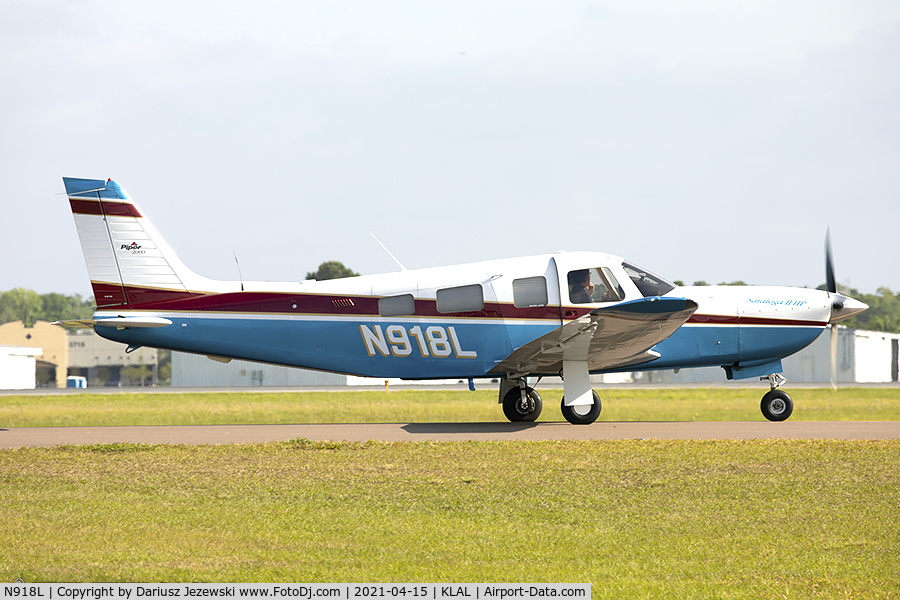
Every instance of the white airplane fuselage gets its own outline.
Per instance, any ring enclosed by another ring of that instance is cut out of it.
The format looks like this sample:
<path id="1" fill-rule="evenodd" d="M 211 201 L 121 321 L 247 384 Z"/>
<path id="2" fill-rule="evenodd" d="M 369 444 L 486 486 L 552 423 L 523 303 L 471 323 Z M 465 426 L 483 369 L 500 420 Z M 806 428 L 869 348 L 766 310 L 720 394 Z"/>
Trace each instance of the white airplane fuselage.
<path id="1" fill-rule="evenodd" d="M 114 181 L 64 179 L 98 305 L 91 323 L 100 336 L 132 346 L 147 346 L 208 355 L 220 359 L 234 358 L 364 376 L 412 379 L 501 377 L 516 381 L 530 375 L 566 375 L 566 379 L 583 381 L 587 373 L 715 366 L 725 367 L 728 378 L 764 377 L 781 372 L 781 360 L 812 343 L 828 325 L 866 308 L 856 301 L 824 291 L 801 288 L 742 286 L 678 287 L 614 255 L 595 252 L 565 252 L 331 280 L 276 283 L 209 280 L 185 267 L 137 206 Z M 573 403 L 587 403 L 584 386 L 572 383 Z M 574 283 L 583 277 L 587 292 Z"/>
<path id="2" fill-rule="evenodd" d="M 132 307 L 98 308 L 94 318 L 161 317 L 172 321 L 172 327 L 132 328 L 99 327 L 96 331 L 105 338 L 136 346 L 147 346 L 374 377 L 423 378 L 478 378 L 492 375 L 492 368 L 519 347 L 595 309 L 599 304 L 573 305 L 560 300 L 557 262 L 580 268 L 607 266 L 617 277 L 627 296 L 621 302 L 645 298 L 622 270 L 622 259 L 607 254 L 579 252 L 521 258 L 326 281 L 282 284 L 230 282 L 234 291 L 199 295 L 177 294 L 167 300 L 142 303 L 140 290 L 128 290 Z M 700 307 L 680 329 L 654 347 L 661 356 L 652 362 L 616 370 L 664 369 L 723 365 L 740 369 L 776 362 L 812 343 L 829 323 L 832 302 L 825 291 L 785 287 L 717 286 L 713 287 L 675 287 L 665 296 L 695 300 Z M 481 310 L 444 313 L 438 308 L 437 291 L 480 284 L 485 294 Z M 549 283 L 547 303 L 541 306 L 515 306 L 512 285 L 515 280 L 542 277 Z M 413 315 L 380 314 L 379 299 L 412 296 Z"/>

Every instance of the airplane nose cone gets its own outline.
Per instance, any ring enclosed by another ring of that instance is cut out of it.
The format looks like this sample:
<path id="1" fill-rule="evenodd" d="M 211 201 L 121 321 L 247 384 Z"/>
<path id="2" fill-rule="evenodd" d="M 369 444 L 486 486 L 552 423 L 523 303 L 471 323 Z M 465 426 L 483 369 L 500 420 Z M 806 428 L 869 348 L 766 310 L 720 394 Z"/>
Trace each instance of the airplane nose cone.
<path id="1" fill-rule="evenodd" d="M 831 293 L 832 303 L 831 317 L 828 323 L 833 324 L 845 320 L 868 309 L 868 305 L 852 298 L 836 293 Z"/>

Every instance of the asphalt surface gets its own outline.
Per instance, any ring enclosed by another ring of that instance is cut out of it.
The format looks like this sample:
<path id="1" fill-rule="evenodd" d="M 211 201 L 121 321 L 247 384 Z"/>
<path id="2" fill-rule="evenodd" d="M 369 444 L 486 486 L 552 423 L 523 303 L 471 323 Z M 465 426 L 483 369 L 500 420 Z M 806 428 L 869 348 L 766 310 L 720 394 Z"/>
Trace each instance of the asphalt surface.
<path id="1" fill-rule="evenodd" d="M 0 449 L 115 443 L 210 445 L 259 443 L 303 438 L 314 441 L 391 441 L 604 440 L 646 439 L 679 440 L 822 439 L 858 440 L 900 439 L 900 421 L 853 422 L 849 421 L 789 421 L 779 423 L 767 422 L 599 422 L 585 426 L 556 423 L 519 424 L 504 422 L 476 423 L 420 423 L 257 425 L 86 427 L 14 428 L 0 429 Z"/>

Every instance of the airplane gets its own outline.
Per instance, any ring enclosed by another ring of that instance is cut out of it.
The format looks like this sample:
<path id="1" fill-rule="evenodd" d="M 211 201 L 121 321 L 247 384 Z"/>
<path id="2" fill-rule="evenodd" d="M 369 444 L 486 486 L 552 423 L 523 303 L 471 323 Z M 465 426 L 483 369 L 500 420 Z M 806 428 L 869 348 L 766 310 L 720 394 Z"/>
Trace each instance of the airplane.
<path id="1" fill-rule="evenodd" d="M 783 421 L 793 413 L 793 401 L 783 389 L 782 359 L 808 346 L 831 324 L 833 340 L 836 324 L 868 308 L 866 304 L 837 293 L 828 238 L 826 242 L 827 291 L 802 288 L 763 286 L 679 286 L 616 255 L 588 251 L 564 252 L 412 270 L 323 281 L 265 282 L 211 280 L 194 272 L 183 263 L 124 189 L 113 180 L 63 178 L 97 304 L 92 319 L 59 322 L 68 326 L 93 327 L 99 336 L 128 345 L 128 352 L 143 346 L 200 354 L 222 362 L 238 359 L 369 377 L 408 379 L 458 379 L 499 381 L 498 402 L 509 422 L 534 422 L 542 412 L 543 400 L 530 382 L 548 375 L 563 377 L 562 415 L 571 424 L 591 424 L 603 409 L 599 394 L 592 388 L 590 374 L 721 366 L 729 380 L 756 378 L 769 381 L 770 390 L 761 399 L 761 413 L 770 421 Z"/>

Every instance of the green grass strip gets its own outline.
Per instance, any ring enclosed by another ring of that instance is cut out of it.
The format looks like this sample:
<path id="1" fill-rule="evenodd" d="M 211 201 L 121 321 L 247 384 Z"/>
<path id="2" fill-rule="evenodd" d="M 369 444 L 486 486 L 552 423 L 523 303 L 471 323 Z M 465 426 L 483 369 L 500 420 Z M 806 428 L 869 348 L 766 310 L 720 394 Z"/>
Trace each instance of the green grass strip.
<path id="1" fill-rule="evenodd" d="M 611 441 L 599 442 L 319 443 L 300 441 L 244 446 L 150 446 L 123 444 L 0 451 L 0 579 L 34 581 L 591 582 L 595 598 L 896 598 L 900 539 L 894 524 L 900 505 L 900 441 Z"/>
<path id="2" fill-rule="evenodd" d="M 506 421 L 497 402 L 497 390 L 485 389 L 474 392 L 462 390 L 438 390 L 298 392 L 283 393 L 271 392 L 148 393 L 132 392 L 109 394 L 83 393 L 76 394 L 0 396 L 0 427 L 228 424 L 273 423 L 478 422 Z M 641 389 L 627 388 L 599 389 L 603 403 L 600 421 L 721 421 L 764 420 L 759 409 L 760 400 L 767 387 L 762 385 L 758 388 Z M 871 387 L 830 389 L 788 389 L 795 402 L 794 420 L 900 420 L 900 387 Z M 562 390 L 540 389 L 545 409 L 539 421 L 561 421 L 560 405 Z"/>

